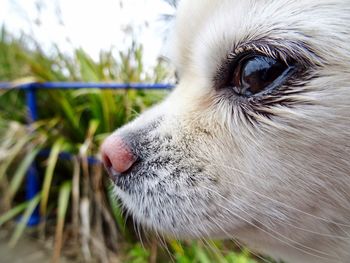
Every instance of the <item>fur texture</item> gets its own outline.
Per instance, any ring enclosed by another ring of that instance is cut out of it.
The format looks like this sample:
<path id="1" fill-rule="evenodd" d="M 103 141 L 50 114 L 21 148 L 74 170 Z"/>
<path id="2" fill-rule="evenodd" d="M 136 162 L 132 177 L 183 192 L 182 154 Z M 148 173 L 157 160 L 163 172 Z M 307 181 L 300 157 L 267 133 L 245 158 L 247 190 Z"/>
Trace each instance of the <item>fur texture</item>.
<path id="1" fill-rule="evenodd" d="M 179 3 L 175 32 L 172 42 L 174 46 L 174 59 L 180 78 L 179 84 L 166 100 L 110 136 L 121 136 L 140 160 L 125 174 L 116 176 L 114 183 L 116 193 L 130 213 L 142 224 L 163 233 L 182 238 L 213 237 L 218 238 L 237 238 L 252 249 L 292 263 L 315 262 L 350 262 L 350 30 L 350 0 L 184 0 Z M 254 52 L 288 62 L 293 60 L 299 71 L 276 91 L 258 98 L 241 98 L 221 84 L 230 70 L 231 62 L 243 52 Z"/>

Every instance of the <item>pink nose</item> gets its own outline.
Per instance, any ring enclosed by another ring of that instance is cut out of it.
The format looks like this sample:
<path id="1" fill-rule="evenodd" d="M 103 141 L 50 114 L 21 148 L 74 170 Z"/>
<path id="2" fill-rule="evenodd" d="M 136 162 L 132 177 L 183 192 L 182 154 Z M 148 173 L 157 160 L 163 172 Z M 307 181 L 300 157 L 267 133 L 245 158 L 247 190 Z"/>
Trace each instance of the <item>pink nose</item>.
<path id="1" fill-rule="evenodd" d="M 101 147 L 102 159 L 104 163 L 107 168 L 113 168 L 113 170 L 119 173 L 122 173 L 126 171 L 135 163 L 136 159 L 131 150 L 121 138 L 115 135 L 111 135 L 104 142 Z"/>

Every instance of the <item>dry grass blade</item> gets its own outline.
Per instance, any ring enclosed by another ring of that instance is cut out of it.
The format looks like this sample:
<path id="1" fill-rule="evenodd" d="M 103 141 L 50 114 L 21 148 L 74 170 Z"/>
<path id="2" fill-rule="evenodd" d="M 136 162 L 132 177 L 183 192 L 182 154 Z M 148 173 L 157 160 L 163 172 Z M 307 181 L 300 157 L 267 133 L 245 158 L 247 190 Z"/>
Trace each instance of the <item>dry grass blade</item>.
<path id="1" fill-rule="evenodd" d="M 89 245 L 89 241 L 91 237 L 90 220 L 90 202 L 88 198 L 85 197 L 81 199 L 80 210 L 81 223 L 80 228 L 81 235 L 82 241 L 81 239 L 82 245 L 82 250 L 85 261 L 87 261 L 91 260 L 91 253 Z"/>
<path id="2" fill-rule="evenodd" d="M 73 168 L 72 189 L 72 212 L 73 238 L 73 242 L 77 244 L 78 243 L 79 227 L 79 210 L 80 190 L 80 164 L 78 158 L 74 157 L 73 160 Z"/>
<path id="3" fill-rule="evenodd" d="M 56 165 L 58 158 L 60 152 L 63 147 L 63 140 L 59 139 L 53 146 L 49 157 L 47 168 L 46 168 L 44 180 L 41 193 L 42 200 L 40 206 L 40 211 L 42 216 L 45 217 L 47 209 L 47 205 L 50 191 L 51 187 L 51 184 L 54 172 L 54 169 Z"/>
<path id="4" fill-rule="evenodd" d="M 105 195 L 103 187 L 102 166 L 101 164 L 97 164 L 92 167 L 92 172 L 93 176 L 91 179 L 91 185 L 93 189 L 94 193 L 94 198 L 96 209 L 95 208 L 94 232 L 98 237 L 100 239 L 100 243 L 104 243 L 104 246 L 100 246 L 97 248 L 99 252 L 101 262 L 106 260 L 108 257 L 108 253 L 106 249 L 106 243 L 110 244 L 112 250 L 117 252 L 118 248 L 118 237 L 116 225 L 106 205 Z M 103 231 L 108 231 L 109 235 L 104 237 Z"/>
<path id="5" fill-rule="evenodd" d="M 158 248 L 158 244 L 157 239 L 153 238 L 152 237 L 151 243 L 150 254 L 149 263 L 156 263 L 157 261 Z"/>
<path id="6" fill-rule="evenodd" d="M 55 243 L 53 255 L 51 262 L 54 263 L 58 262 L 61 254 L 62 245 L 63 233 L 65 218 L 67 211 L 70 195 L 72 187 L 71 182 L 65 182 L 61 187 L 59 192 L 58 209 L 57 220 L 55 238 Z"/>

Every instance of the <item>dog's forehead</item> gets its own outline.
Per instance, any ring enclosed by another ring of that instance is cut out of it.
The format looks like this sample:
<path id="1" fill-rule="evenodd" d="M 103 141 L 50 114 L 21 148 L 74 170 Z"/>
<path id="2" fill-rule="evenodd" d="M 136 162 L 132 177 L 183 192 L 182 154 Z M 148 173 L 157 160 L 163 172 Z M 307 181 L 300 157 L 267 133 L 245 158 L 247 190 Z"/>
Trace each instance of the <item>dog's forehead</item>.
<path id="1" fill-rule="evenodd" d="M 174 55 L 175 63 L 181 69 L 187 66 L 191 67 L 195 63 L 197 67 L 205 64 L 204 68 L 199 70 L 206 74 L 211 74 L 234 47 L 245 41 L 257 41 L 263 39 L 273 39 L 295 41 L 307 44 L 320 54 L 335 53 L 342 47 L 340 45 L 347 42 L 350 30 L 343 25 L 350 21 L 350 2 L 346 0 L 249 0 L 242 1 L 238 0 L 181 0 L 179 6 L 175 34 L 175 45 Z M 211 65 L 207 65 L 206 61 L 211 61 Z M 333 52 L 334 47 L 338 48 Z"/>

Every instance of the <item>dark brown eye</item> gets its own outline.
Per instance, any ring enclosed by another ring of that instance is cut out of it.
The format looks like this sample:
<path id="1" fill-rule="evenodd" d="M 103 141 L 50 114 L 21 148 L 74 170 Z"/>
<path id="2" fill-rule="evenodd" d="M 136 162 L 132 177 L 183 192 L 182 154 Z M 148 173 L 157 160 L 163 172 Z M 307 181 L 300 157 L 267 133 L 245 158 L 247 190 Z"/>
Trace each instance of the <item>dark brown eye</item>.
<path id="1" fill-rule="evenodd" d="M 243 59 L 239 62 L 235 69 L 233 73 L 233 77 L 232 82 L 230 85 L 234 88 L 235 92 L 242 96 L 248 97 L 274 88 L 277 86 L 281 85 L 288 75 L 292 68 L 282 62 L 272 58 L 264 56 L 257 55 Z"/>

